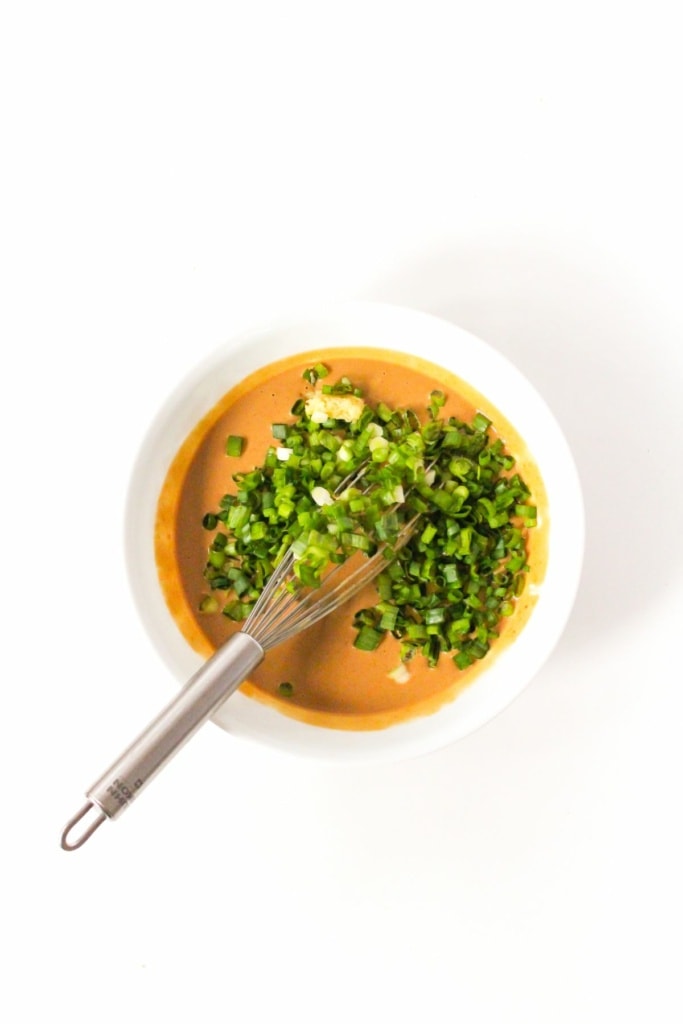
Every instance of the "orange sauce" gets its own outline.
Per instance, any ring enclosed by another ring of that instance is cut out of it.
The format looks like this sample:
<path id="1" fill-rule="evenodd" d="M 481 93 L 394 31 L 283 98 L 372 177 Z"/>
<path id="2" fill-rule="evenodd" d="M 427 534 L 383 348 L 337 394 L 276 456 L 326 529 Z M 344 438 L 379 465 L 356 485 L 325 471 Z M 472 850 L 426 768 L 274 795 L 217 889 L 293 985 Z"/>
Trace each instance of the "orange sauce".
<path id="1" fill-rule="evenodd" d="M 155 552 L 160 584 L 169 608 L 183 636 L 198 653 L 207 657 L 238 627 L 222 614 L 205 615 L 197 611 L 201 597 L 209 593 L 203 574 L 211 535 L 201 526 L 204 513 L 217 509 L 222 495 L 236 489 L 231 474 L 258 466 L 272 443 L 271 423 L 291 420 L 291 407 L 298 397 L 307 397 L 314 389 L 302 379 L 303 369 L 323 361 L 330 369 L 330 382 L 345 374 L 359 387 L 368 402 L 413 408 L 422 419 L 430 391 L 439 388 L 448 396 L 443 412 L 469 421 L 477 410 L 492 419 L 494 430 L 517 460 L 515 468 L 527 482 L 539 511 L 539 525 L 528 534 L 530 571 L 525 589 L 486 658 L 461 672 L 446 654 L 435 669 L 430 669 L 419 653 L 409 664 L 410 680 L 399 684 L 389 675 L 399 664 L 399 642 L 389 635 L 374 653 L 354 649 L 353 614 L 358 609 L 377 602 L 373 583 L 346 605 L 295 638 L 269 651 L 264 661 L 242 687 L 242 692 L 300 720 L 331 728 L 361 730 L 379 729 L 417 715 L 429 714 L 456 697 L 522 629 L 532 609 L 545 570 L 548 520 L 543 482 L 522 439 L 501 413 L 466 383 L 444 369 L 413 356 L 383 350 L 342 348 L 313 351 L 284 359 L 256 371 L 225 395 L 191 432 L 171 464 L 159 498 L 155 534 Z M 232 433 L 247 439 L 240 458 L 225 456 L 225 438 Z M 294 691 L 289 698 L 277 694 L 281 682 L 291 682 Z"/>

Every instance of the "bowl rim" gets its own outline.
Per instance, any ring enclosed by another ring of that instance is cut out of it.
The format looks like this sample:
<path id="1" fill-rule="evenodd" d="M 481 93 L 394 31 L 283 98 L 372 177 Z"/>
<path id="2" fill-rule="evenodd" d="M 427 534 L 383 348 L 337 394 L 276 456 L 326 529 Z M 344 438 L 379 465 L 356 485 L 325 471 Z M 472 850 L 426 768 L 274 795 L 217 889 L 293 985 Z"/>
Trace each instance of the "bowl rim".
<path id="1" fill-rule="evenodd" d="M 218 346 L 190 370 L 162 404 L 144 435 L 131 473 L 125 505 L 124 542 L 128 580 L 138 614 L 156 651 L 181 685 L 203 662 L 181 635 L 165 603 L 156 574 L 153 539 L 156 504 L 169 464 L 193 427 L 229 389 L 254 370 L 291 355 L 325 347 L 368 347 L 408 353 L 441 365 L 470 384 L 498 409 L 520 434 L 542 474 L 551 518 L 546 572 L 536 605 L 522 631 L 458 697 L 429 716 L 416 717 L 381 730 L 363 731 L 337 730 L 301 722 L 237 691 L 212 718 L 213 722 L 235 737 L 287 753 L 330 763 L 370 763 L 399 760 L 432 752 L 469 735 L 496 717 L 524 691 L 549 658 L 566 626 L 579 586 L 585 542 L 585 512 L 579 475 L 566 438 L 544 398 L 512 362 L 485 341 L 449 321 L 410 307 L 367 301 L 328 304 L 245 330 Z"/>

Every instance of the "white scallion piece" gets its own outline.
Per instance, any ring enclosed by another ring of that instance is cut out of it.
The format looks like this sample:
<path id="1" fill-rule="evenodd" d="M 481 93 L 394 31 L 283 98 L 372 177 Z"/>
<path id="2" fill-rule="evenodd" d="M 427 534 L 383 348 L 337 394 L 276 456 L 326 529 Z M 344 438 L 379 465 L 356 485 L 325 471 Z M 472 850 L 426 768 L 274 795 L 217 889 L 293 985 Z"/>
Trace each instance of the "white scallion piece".
<path id="1" fill-rule="evenodd" d="M 404 684 L 408 682 L 410 678 L 410 673 L 406 665 L 402 661 L 394 670 L 388 673 L 389 677 L 399 684 Z"/>
<path id="2" fill-rule="evenodd" d="M 328 490 L 322 486 L 316 486 L 311 491 L 311 496 L 317 505 L 321 506 L 333 504 L 334 499 Z"/>

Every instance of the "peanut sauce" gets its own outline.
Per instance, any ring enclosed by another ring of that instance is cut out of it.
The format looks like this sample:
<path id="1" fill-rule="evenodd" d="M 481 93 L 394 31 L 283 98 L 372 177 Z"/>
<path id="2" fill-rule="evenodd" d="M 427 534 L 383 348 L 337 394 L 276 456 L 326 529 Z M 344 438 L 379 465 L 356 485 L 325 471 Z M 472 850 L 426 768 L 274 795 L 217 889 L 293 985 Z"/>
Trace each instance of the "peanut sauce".
<path id="1" fill-rule="evenodd" d="M 500 437 L 517 462 L 515 467 L 529 487 L 538 510 L 538 525 L 528 533 L 529 574 L 512 616 L 502 621 L 500 635 L 485 658 L 460 671 L 447 653 L 443 654 L 433 670 L 419 653 L 408 663 L 409 679 L 401 684 L 389 675 L 399 664 L 399 641 L 388 634 L 375 652 L 363 652 L 353 647 L 356 631 L 351 624 L 356 610 L 378 601 L 374 584 L 310 629 L 268 652 L 264 661 L 240 690 L 290 716 L 316 725 L 339 729 L 368 730 L 383 728 L 415 716 L 432 713 L 459 694 L 523 628 L 532 609 L 545 571 L 548 519 L 543 482 L 522 439 L 499 411 L 466 383 L 444 369 L 413 356 L 376 349 L 337 348 L 317 350 L 286 358 L 254 372 L 224 396 L 191 432 L 171 463 L 159 498 L 155 530 L 155 554 L 160 583 L 167 604 L 183 636 L 195 651 L 207 657 L 240 626 L 223 615 L 199 613 L 199 601 L 210 592 L 203 576 L 211 535 L 201 526 L 204 513 L 217 509 L 222 495 L 236 489 L 231 475 L 261 465 L 268 447 L 273 445 L 272 423 L 291 421 L 291 408 L 298 397 L 307 398 L 314 390 L 301 376 L 306 368 L 322 362 L 330 369 L 329 382 L 348 376 L 373 406 L 382 401 L 393 407 L 410 407 L 424 420 L 431 390 L 443 390 L 448 398 L 442 412 L 469 422 L 478 410 L 492 420 L 491 434 Z M 231 434 L 246 438 L 240 457 L 225 455 L 225 440 Z M 282 682 L 292 684 L 291 697 L 277 693 Z"/>

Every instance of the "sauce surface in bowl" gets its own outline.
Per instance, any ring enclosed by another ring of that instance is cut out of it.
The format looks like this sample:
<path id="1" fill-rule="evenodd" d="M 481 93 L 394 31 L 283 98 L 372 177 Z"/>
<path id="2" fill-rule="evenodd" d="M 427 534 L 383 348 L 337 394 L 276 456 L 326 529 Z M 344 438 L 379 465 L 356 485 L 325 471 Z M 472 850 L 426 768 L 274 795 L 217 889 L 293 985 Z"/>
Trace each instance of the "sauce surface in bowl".
<path id="1" fill-rule="evenodd" d="M 203 574 L 209 542 L 201 521 L 208 510 L 216 508 L 225 493 L 236 490 L 232 475 L 260 465 L 273 440 L 271 424 L 290 421 L 293 402 L 314 392 L 301 375 L 306 368 L 321 362 L 330 368 L 330 382 L 347 375 L 369 403 L 412 408 L 423 419 L 431 391 L 441 389 L 448 397 L 442 413 L 470 422 L 478 411 L 493 421 L 492 431 L 516 459 L 515 470 L 525 479 L 538 510 L 538 525 L 528 534 L 529 570 L 526 587 L 516 602 L 514 614 L 501 622 L 500 635 L 485 658 L 460 671 L 448 655 L 442 655 L 436 668 L 430 669 L 421 654 L 410 660 L 408 681 L 398 683 L 391 674 L 399 664 L 399 642 L 389 635 L 373 653 L 353 647 L 356 631 L 352 625 L 354 611 L 377 602 L 374 584 L 299 636 L 269 651 L 263 663 L 242 686 L 242 692 L 306 722 L 332 728 L 362 730 L 382 728 L 415 716 L 431 713 L 458 695 L 522 629 L 532 610 L 545 569 L 548 519 L 543 482 L 523 441 L 501 413 L 463 381 L 442 368 L 412 356 L 378 349 L 332 349 L 311 351 L 271 364 L 250 375 L 221 399 L 192 431 L 172 461 L 159 498 L 155 532 L 155 554 L 161 587 L 169 609 L 185 639 L 199 654 L 208 657 L 239 626 L 221 614 L 203 615 L 198 606 L 208 591 Z M 239 458 L 225 456 L 225 441 L 232 434 L 246 439 Z M 291 695 L 285 697 L 278 691 L 281 683 L 290 683 Z"/>

